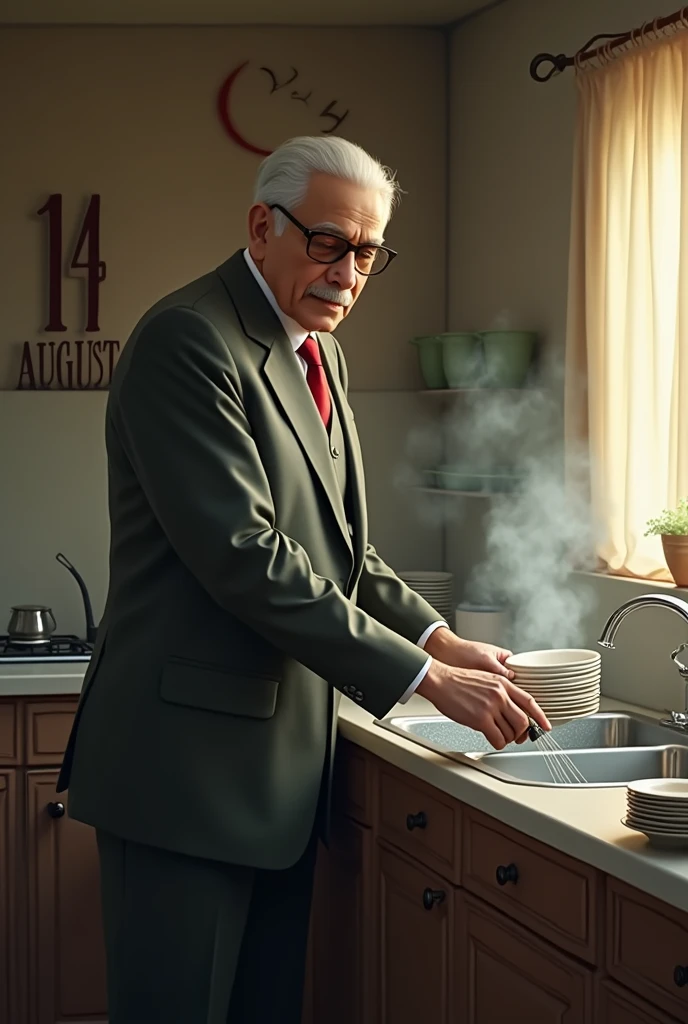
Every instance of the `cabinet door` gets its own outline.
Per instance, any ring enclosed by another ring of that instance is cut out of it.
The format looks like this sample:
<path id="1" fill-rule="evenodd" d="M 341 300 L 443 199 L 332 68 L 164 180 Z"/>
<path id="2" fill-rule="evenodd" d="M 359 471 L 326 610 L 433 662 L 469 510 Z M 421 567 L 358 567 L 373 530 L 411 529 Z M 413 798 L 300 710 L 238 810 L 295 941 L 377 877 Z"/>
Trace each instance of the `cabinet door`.
<path id="1" fill-rule="evenodd" d="M 454 966 L 453 957 L 453 918 L 454 892 L 452 886 L 415 861 L 380 844 L 378 851 L 378 864 L 379 1017 L 380 1024 L 418 1024 L 422 1021 L 443 1024 L 453 1022 L 452 1010 Z"/>
<path id="2" fill-rule="evenodd" d="M 52 1024 L 107 1020 L 104 942 L 102 930 L 98 857 L 94 830 L 67 817 L 65 794 L 56 795 L 57 771 L 32 771 L 27 774 L 27 804 L 29 916 L 29 1024 Z"/>
<path id="3" fill-rule="evenodd" d="M 593 1002 L 592 971 L 474 898 L 461 895 L 457 909 L 459 958 L 458 973 L 464 980 L 459 999 L 460 1011 L 457 1019 L 464 1024 L 560 1024 L 591 1024 Z"/>
<path id="4" fill-rule="evenodd" d="M 17 964 L 16 960 L 17 948 L 15 897 L 17 882 L 15 874 L 16 862 L 15 852 L 18 839 L 16 828 L 16 774 L 13 770 L 0 771 L 0 1024 L 10 1024 L 18 1019 Z"/>
<path id="5" fill-rule="evenodd" d="M 661 1011 L 614 984 L 605 980 L 601 982 L 598 987 L 597 1011 L 596 1020 L 597 1024 L 674 1024 L 674 1019 L 664 1015 Z"/>

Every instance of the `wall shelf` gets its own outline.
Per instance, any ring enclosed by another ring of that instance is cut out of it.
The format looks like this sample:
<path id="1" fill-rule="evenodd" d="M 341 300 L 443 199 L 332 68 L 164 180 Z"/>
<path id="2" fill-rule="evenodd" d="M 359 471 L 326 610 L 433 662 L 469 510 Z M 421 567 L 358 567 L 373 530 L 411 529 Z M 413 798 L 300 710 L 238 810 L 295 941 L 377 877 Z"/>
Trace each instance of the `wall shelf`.
<path id="1" fill-rule="evenodd" d="M 485 499 L 498 497 L 510 492 L 465 491 L 418 486 L 413 486 L 409 489 L 419 492 L 433 495 L 457 497 L 480 498 Z"/>

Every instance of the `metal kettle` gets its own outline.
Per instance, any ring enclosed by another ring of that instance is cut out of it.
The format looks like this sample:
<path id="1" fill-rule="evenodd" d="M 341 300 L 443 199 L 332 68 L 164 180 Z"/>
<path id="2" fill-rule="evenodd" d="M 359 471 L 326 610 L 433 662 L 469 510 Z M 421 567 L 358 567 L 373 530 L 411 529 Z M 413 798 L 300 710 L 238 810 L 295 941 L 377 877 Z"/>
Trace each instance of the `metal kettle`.
<path id="1" fill-rule="evenodd" d="M 45 606 L 31 605 L 12 606 L 10 619 L 7 630 L 12 641 L 26 643 L 42 643 L 48 641 L 56 628 L 56 622 L 51 609 Z"/>

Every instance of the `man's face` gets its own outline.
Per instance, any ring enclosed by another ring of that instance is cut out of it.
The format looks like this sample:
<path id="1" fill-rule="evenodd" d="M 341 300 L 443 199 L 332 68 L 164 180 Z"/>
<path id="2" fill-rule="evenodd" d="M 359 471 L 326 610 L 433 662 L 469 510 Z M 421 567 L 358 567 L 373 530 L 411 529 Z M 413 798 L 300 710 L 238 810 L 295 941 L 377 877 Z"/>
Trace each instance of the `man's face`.
<path id="1" fill-rule="evenodd" d="M 349 312 L 368 279 L 356 271 L 353 252 L 349 252 L 337 262 L 326 264 L 316 262 L 307 255 L 307 239 L 299 229 L 289 220 L 282 235 L 276 235 L 274 229 L 275 212 L 258 203 L 249 210 L 249 250 L 274 295 L 281 310 L 307 331 L 331 332 Z M 353 244 L 368 243 L 382 244 L 383 239 L 385 208 L 380 193 L 325 174 L 313 174 L 310 180 L 306 200 L 290 212 L 306 228 L 339 235 Z M 329 290 L 333 302 L 309 293 L 311 288 Z"/>

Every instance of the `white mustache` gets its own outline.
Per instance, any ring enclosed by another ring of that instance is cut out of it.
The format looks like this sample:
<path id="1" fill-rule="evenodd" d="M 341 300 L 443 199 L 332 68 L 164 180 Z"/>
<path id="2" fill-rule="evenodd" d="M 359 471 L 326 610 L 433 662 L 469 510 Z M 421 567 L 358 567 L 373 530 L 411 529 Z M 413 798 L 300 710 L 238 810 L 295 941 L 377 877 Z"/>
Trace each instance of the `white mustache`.
<path id="1" fill-rule="evenodd" d="M 350 291 L 341 291 L 330 286 L 313 284 L 307 288 L 306 295 L 312 295 L 332 303 L 340 305 L 345 308 L 352 304 L 353 298 Z"/>

